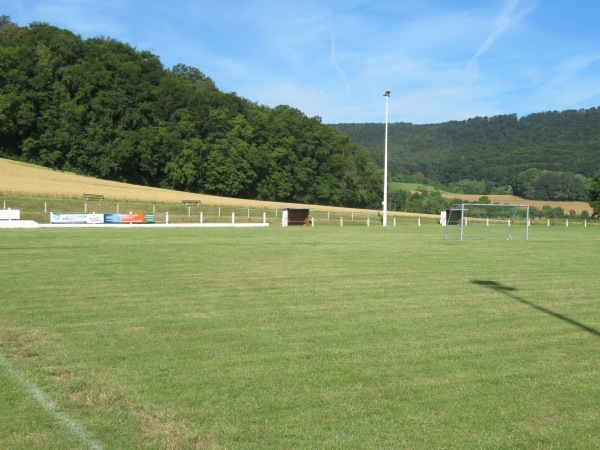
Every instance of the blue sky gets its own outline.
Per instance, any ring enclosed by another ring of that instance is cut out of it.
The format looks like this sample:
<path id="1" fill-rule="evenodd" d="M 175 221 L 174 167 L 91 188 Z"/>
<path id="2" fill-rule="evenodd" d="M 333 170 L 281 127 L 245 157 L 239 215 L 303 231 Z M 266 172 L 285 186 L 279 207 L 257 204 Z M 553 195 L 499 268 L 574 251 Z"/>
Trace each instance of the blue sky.
<path id="1" fill-rule="evenodd" d="M 385 91 L 390 89 L 389 122 L 436 123 L 473 117 L 515 113 L 521 116 L 544 111 L 600 107 L 600 2 L 593 0 L 212 0 L 142 1 L 138 0 L 0 0 L 0 12 L 22 26 L 37 20 L 68 29 L 84 37 L 107 36 L 156 54 L 167 69 L 178 63 L 196 67 L 213 79 L 221 91 L 234 92 L 254 102 L 274 107 L 282 103 L 297 108 L 309 116 L 321 116 L 324 123 L 360 122 L 383 122 L 385 118 Z"/>

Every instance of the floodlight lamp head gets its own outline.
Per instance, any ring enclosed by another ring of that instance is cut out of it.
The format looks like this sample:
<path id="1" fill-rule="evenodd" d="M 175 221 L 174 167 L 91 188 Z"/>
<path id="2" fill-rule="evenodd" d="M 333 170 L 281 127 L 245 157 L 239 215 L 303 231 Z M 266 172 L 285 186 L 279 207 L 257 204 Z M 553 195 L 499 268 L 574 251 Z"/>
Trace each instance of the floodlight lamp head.
<path id="1" fill-rule="evenodd" d="M 391 91 L 385 91 L 384 96 L 389 97 L 391 93 Z"/>

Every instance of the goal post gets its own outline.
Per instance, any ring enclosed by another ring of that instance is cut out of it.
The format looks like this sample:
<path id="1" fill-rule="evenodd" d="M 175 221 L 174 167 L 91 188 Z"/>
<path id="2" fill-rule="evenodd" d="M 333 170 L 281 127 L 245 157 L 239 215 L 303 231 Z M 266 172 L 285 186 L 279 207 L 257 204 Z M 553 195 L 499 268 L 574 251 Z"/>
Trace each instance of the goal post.
<path id="1" fill-rule="evenodd" d="M 529 205 L 504 204 L 462 203 L 453 205 L 446 215 L 447 219 L 444 228 L 444 239 L 451 240 L 528 240 L 530 223 L 529 212 Z"/>

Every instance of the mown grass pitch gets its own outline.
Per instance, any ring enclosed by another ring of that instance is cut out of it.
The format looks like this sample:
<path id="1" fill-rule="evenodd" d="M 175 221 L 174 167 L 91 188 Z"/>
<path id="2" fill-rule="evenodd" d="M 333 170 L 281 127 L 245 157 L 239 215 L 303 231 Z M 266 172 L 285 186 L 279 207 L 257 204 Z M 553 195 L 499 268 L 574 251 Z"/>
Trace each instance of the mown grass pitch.
<path id="1" fill-rule="evenodd" d="M 596 448 L 600 447 L 600 321 L 598 260 L 599 228 L 532 227 L 529 241 L 445 241 L 440 226 L 392 228 L 336 227 L 247 229 L 88 229 L 0 230 L 0 448 L 86 448 L 95 443 L 104 448 Z M 84 440 L 23 386 L 23 379 L 41 391 L 88 434 Z"/>

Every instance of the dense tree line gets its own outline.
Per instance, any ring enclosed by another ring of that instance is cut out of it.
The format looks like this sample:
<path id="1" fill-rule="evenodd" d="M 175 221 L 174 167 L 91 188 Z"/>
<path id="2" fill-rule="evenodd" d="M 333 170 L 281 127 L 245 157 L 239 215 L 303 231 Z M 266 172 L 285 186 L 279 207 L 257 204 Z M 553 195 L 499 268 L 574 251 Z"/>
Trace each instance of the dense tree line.
<path id="1" fill-rule="evenodd" d="M 233 93 L 220 92 L 213 81 L 198 69 L 180 64 L 166 70 L 157 56 L 106 37 L 84 39 L 68 31 L 43 23 L 20 27 L 4 15 L 0 19 L 0 156 L 117 181 L 234 197 L 360 207 L 380 207 L 383 173 L 371 159 L 368 150 L 350 142 L 348 137 L 321 123 L 320 117 L 310 118 L 288 105 L 271 108 L 253 103 Z"/>
<path id="2" fill-rule="evenodd" d="M 577 200 L 584 201 L 586 197 L 586 179 L 580 175 L 575 175 L 569 172 L 559 172 L 543 170 L 533 168 L 525 171 L 521 172 L 514 177 L 512 186 L 514 194 L 528 199 L 541 200 Z"/>
<path id="3" fill-rule="evenodd" d="M 515 115 L 471 118 L 467 120 L 425 125 L 415 125 L 407 123 L 389 123 L 388 136 L 388 153 L 390 173 L 396 181 L 408 181 L 413 178 L 424 178 L 453 188 L 458 193 L 501 194 L 513 192 L 531 199 L 558 200 L 585 200 L 585 187 L 587 179 L 600 169 L 600 108 L 538 113 L 519 118 Z M 383 166 L 384 124 L 336 124 L 332 127 L 350 136 L 351 140 L 370 149 L 373 157 Z"/>

